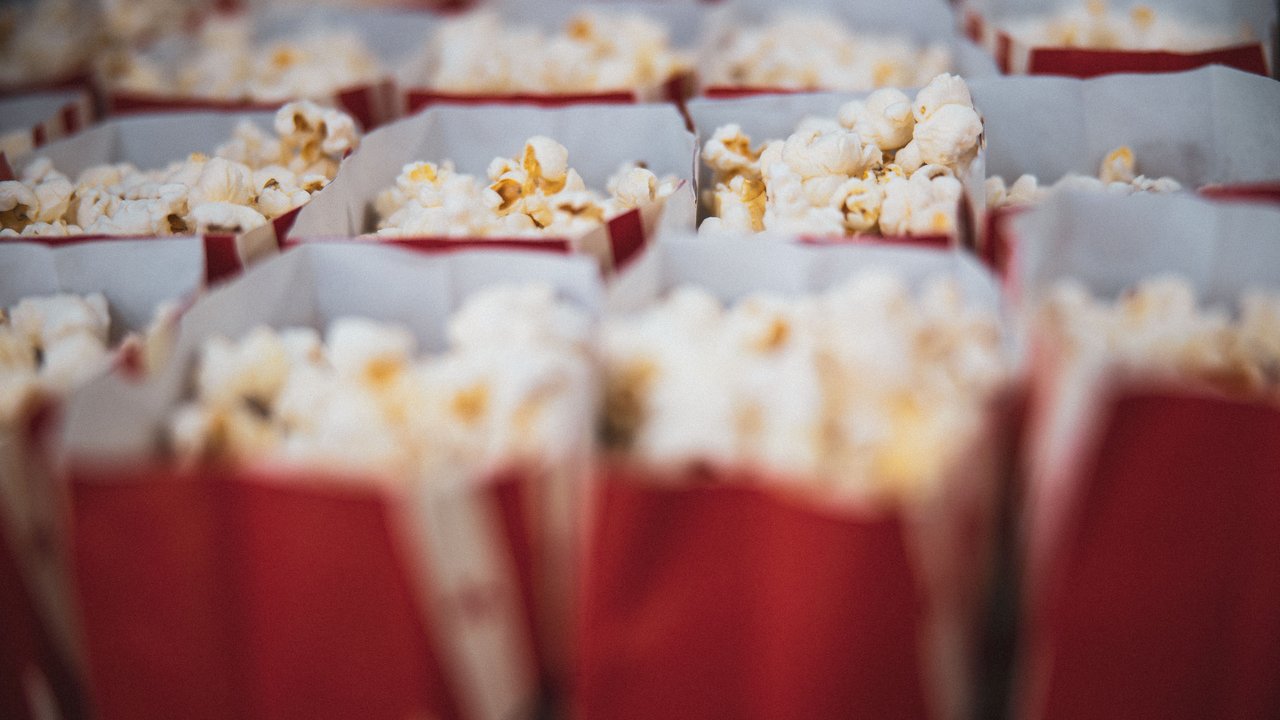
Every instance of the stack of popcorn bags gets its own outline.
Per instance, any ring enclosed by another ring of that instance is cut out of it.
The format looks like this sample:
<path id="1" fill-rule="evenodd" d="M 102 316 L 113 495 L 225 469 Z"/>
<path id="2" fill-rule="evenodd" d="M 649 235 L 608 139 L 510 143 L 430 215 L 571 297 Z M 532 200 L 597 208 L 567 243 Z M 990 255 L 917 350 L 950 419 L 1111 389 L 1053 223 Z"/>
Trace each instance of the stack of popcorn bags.
<path id="1" fill-rule="evenodd" d="M 1259 0 L 1002 0 L 452 3 L 34 0 L 0 10 L 0 640 L 0 718 L 429 718 L 471 720 L 674 718 L 1271 718 L 1280 711 L 1280 567 L 1276 565 L 1280 349 L 1280 86 L 1273 80 L 1277 8 Z"/>

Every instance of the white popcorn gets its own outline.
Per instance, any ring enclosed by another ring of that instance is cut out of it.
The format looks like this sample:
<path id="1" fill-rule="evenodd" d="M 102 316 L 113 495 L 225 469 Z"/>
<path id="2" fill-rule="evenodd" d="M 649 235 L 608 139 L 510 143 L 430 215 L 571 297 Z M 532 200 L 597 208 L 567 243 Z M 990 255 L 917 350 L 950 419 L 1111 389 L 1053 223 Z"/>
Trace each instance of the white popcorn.
<path id="1" fill-rule="evenodd" d="M 1114 50 L 1198 52 L 1233 45 L 1251 39 L 1246 31 L 1232 30 L 1194 22 L 1166 13 L 1158 13 L 1148 4 L 1133 5 L 1126 13 L 1112 11 L 1105 0 L 1089 0 L 1080 7 L 1062 8 L 1053 14 L 1010 19 L 1003 29 L 1020 42 L 1031 47 L 1069 47 Z"/>
<path id="2" fill-rule="evenodd" d="M 414 352 L 416 343 L 412 335 L 405 329 L 383 325 L 369 320 L 356 318 L 340 318 L 332 323 L 327 331 L 328 357 L 339 376 L 343 379 L 378 384 L 403 371 Z"/>
<path id="3" fill-rule="evenodd" d="M 825 134 L 812 131 L 805 133 L 796 133 L 787 138 L 782 151 L 782 161 L 803 178 L 837 174 L 850 175 L 859 174 L 880 161 L 880 153 L 874 145 L 863 146 L 857 133 L 844 132 Z"/>
<path id="4" fill-rule="evenodd" d="M 211 339 L 204 347 L 196 380 L 198 396 L 202 402 L 221 408 L 229 408 L 247 401 L 270 403 L 283 386 L 287 378 L 290 365 L 288 354 L 278 335 L 267 327 L 257 327 L 237 343 L 221 337 Z"/>
<path id="5" fill-rule="evenodd" d="M 702 152 L 702 159 L 720 176 L 744 175 L 750 178 L 759 176 L 760 152 L 751 151 L 750 140 L 742 131 L 740 125 L 730 124 L 716 128 L 709 140 L 705 143 Z"/>
<path id="6" fill-rule="evenodd" d="M 1129 195 L 1137 193 L 1167 193 L 1180 192 L 1183 188 L 1177 180 L 1168 177 L 1150 178 L 1136 173 L 1137 164 L 1135 155 L 1129 146 L 1120 146 L 1106 155 L 1099 167 L 1098 178 L 1072 173 L 1067 174 L 1051 186 L 1041 186 L 1035 176 L 1025 173 L 1011 186 L 1006 187 L 1003 177 L 995 176 L 987 180 L 987 208 L 993 208 L 1027 205 L 1040 202 L 1052 193 L 1061 191 L 1090 192 L 1108 192 L 1121 195 Z"/>
<path id="7" fill-rule="evenodd" d="M 193 209 L 205 203 L 225 203 L 235 205 L 246 205 L 252 202 L 255 191 L 252 172 L 247 166 L 220 158 L 214 157 L 203 163 L 199 177 L 190 190 L 188 201 Z"/>
<path id="8" fill-rule="evenodd" d="M 948 104 L 936 109 L 926 118 L 915 125 L 912 141 L 919 150 L 922 163 L 955 166 L 965 163 L 975 155 L 983 129 L 981 118 L 971 106 Z"/>
<path id="9" fill-rule="evenodd" d="M 915 122 L 911 99 L 899 90 L 886 87 L 873 93 L 863 102 L 853 101 L 841 107 L 838 113 L 840 124 L 858 133 L 861 138 L 885 151 L 896 151 L 912 140 Z"/>

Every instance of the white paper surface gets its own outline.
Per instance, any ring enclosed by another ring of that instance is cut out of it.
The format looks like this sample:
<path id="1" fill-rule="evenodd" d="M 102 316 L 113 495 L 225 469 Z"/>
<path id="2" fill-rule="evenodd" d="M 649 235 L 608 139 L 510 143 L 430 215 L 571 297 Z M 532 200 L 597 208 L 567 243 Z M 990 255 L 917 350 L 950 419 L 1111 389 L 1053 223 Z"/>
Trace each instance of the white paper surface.
<path id="1" fill-rule="evenodd" d="M 578 170 L 588 187 L 603 192 L 606 181 L 624 162 L 643 161 L 660 177 L 671 174 L 689 183 L 677 192 L 693 197 L 693 166 L 696 142 L 674 107 L 661 104 L 631 106 L 589 105 L 550 109 L 506 106 L 435 107 L 378 129 L 365 137 L 359 149 L 345 161 L 337 178 L 302 209 L 289 236 L 311 238 L 360 235 L 376 230 L 377 218 L 372 204 L 378 193 L 393 186 L 404 165 L 416 161 L 452 160 L 459 172 L 485 177 L 489 163 L 496 157 L 517 156 L 529 136 L 545 134 L 568 148 L 570 166 Z M 691 215 L 682 222 L 692 228 Z M 672 204 L 673 212 L 678 212 L 682 204 Z"/>
<path id="2" fill-rule="evenodd" d="M 1224 67 L 1208 67 L 1179 74 L 1117 75 L 1081 80 L 1071 78 L 1014 76 L 972 81 L 971 92 L 986 121 L 987 175 L 1001 175 L 1011 184 L 1021 173 L 1035 174 L 1043 184 L 1050 184 L 1071 171 L 1095 177 L 1105 154 L 1123 144 L 1134 149 L 1139 172 L 1150 177 L 1171 176 L 1190 189 L 1206 185 L 1280 179 L 1280 82 Z"/>
<path id="3" fill-rule="evenodd" d="M 48 91 L 19 95 L 0 99 L 0 134 L 16 130 L 30 129 L 52 118 L 68 104 L 72 103 L 87 102 L 87 95 L 81 91 Z"/>
<path id="4" fill-rule="evenodd" d="M 216 147 L 230 140 L 237 124 L 242 120 L 249 120 L 274 137 L 273 112 L 230 112 L 203 111 L 199 112 L 167 112 L 110 119 L 74 136 L 51 143 L 37 150 L 23 165 L 40 156 L 51 158 L 56 169 L 74 179 L 84 169 L 98 164 L 128 162 L 143 170 L 162 168 L 173 162 L 185 160 L 192 152 L 212 154 Z"/>
<path id="5" fill-rule="evenodd" d="M 1268 32 L 1277 17 L 1276 5 L 1270 0 L 1131 0 L 1109 0 L 1108 5 L 1112 12 L 1126 13 L 1135 5 L 1145 5 L 1152 8 L 1159 14 L 1166 13 L 1182 19 L 1211 23 L 1229 31 L 1234 30 L 1243 22 L 1254 30 L 1254 39 L 1266 41 L 1270 36 Z M 1085 4 L 1078 0 L 965 0 L 964 5 L 978 11 L 990 21 L 1049 14 L 1065 8 L 1080 8 Z"/>

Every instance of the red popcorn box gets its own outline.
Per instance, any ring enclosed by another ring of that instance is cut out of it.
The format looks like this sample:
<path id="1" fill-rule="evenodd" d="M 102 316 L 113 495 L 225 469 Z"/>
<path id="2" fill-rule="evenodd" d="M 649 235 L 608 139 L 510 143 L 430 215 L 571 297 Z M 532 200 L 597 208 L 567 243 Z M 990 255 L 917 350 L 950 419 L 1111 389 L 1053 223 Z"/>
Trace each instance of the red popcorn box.
<path id="1" fill-rule="evenodd" d="M 851 101 L 864 99 L 868 93 L 815 93 L 794 92 L 781 95 L 727 95 L 722 98 L 698 98 L 689 102 L 688 109 L 697 134 L 699 153 L 697 164 L 699 196 L 698 224 L 713 214 L 709 194 L 715 186 L 715 172 L 702 158 L 702 150 L 718 128 L 730 124 L 738 124 L 758 150 L 768 140 L 786 140 L 803 120 L 816 117 L 835 118 L 841 106 Z M 977 155 L 966 171 L 957 176 L 964 189 L 956 213 L 955 233 L 932 233 L 924 235 L 882 236 L 870 233 L 847 236 L 803 236 L 795 239 L 812 244 L 890 244 L 944 249 L 950 247 L 977 248 L 978 236 L 977 228 L 984 226 L 985 194 L 986 135 L 984 130 Z M 984 113 L 975 92 L 974 103 L 980 115 Z M 760 235 L 781 235 L 766 228 Z M 917 90 L 902 89 L 911 98 Z"/>
<path id="2" fill-rule="evenodd" d="M 1274 4 L 1263 0 L 1233 0 L 1205 4 L 1194 0 L 1163 0 L 1144 4 L 1124 3 L 1115 21 L 1133 26 L 1117 26 L 1105 31 L 1113 46 L 1089 48 L 1087 39 L 1078 46 L 1051 46 L 1024 30 L 1033 19 L 1048 19 L 1065 6 L 1055 0 L 1016 3 L 1005 0 L 964 0 L 961 4 L 965 34 L 992 55 L 1001 72 L 1008 74 L 1061 75 L 1084 78 L 1117 73 L 1175 73 L 1212 65 L 1223 65 L 1259 75 L 1271 75 L 1273 64 L 1271 43 L 1276 31 L 1277 13 Z M 1196 30 L 1206 31 L 1202 41 L 1186 45 L 1170 40 L 1170 32 L 1192 33 Z M 1089 6 L 1090 22 L 1100 22 L 1108 10 L 1105 2 Z M 1159 28 L 1165 16 L 1193 25 L 1177 31 Z M 1125 47 L 1111 35 L 1135 32 L 1138 26 L 1145 35 L 1131 37 L 1130 47 Z M 1091 33 L 1083 18 L 1076 18 L 1076 36 Z M 1086 4 L 1077 2 L 1074 6 L 1084 11 Z"/>
<path id="3" fill-rule="evenodd" d="M 65 495 L 54 475 L 52 450 L 58 433 L 62 398 L 49 387 L 15 409 L 16 415 L 0 419 L 0 575 L 0 625 L 10 629 L 0 647 L 0 716 L 33 719 L 54 711 L 64 717 L 83 717 L 82 676 L 83 656 L 67 585 Z M 38 243 L 10 242 L 0 244 L 0 307 L 11 308 L 25 298 L 59 293 L 104 294 L 112 317 L 109 341 L 114 356 L 102 364 L 101 372 L 142 370 L 147 356 L 143 342 L 126 336 L 150 329 L 159 354 L 174 317 L 155 318 L 158 306 L 169 301 L 179 306 L 199 291 L 203 281 L 203 247 L 197 238 L 175 238 L 142 242 L 86 243 L 53 248 Z"/>
<path id="4" fill-rule="evenodd" d="M 309 99 L 347 112 L 367 131 L 399 117 L 400 112 L 393 72 L 403 64 L 432 26 L 433 20 L 429 14 L 411 10 L 382 9 L 357 11 L 353 9 L 286 7 L 234 15 L 215 16 L 205 22 L 223 24 L 246 22 L 252 35 L 252 51 L 259 51 L 270 43 L 297 40 L 314 33 L 348 33 L 354 35 L 381 66 L 377 77 L 345 87 L 335 87 L 319 96 L 310 93 L 297 97 L 279 97 L 273 89 L 271 96 L 224 97 L 209 95 L 179 95 L 163 87 L 152 89 L 141 86 L 117 84 L 107 88 L 105 99 L 108 115 L 120 115 L 169 111 L 230 111 L 247 112 L 273 109 L 290 100 Z M 195 36 L 166 38 L 152 46 L 139 58 L 143 62 L 159 68 L 176 68 L 197 58 L 193 47 L 202 40 Z M 244 62 L 252 62 L 253 58 L 239 58 Z"/>
<path id="5" fill-rule="evenodd" d="M 254 326 L 321 326 L 338 316 L 359 316 L 403 324 L 429 349 L 444 345 L 445 321 L 466 296 L 498 282 L 546 282 L 567 300 L 595 313 L 601 293 L 597 271 L 589 260 L 522 253 L 460 253 L 435 258 L 392 248 L 316 245 L 286 253 L 203 297 L 184 318 L 173 362 L 139 388 L 108 379 L 87 388 L 70 406 L 65 444 L 74 522 L 74 564 L 93 707 L 100 718 L 168 717 L 505 718 L 530 716 L 542 690 L 562 673 L 577 501 L 585 460 L 561 466 L 497 465 L 473 477 L 377 477 L 341 470 L 279 465 L 232 467 L 204 462 L 185 469 L 160 449 L 162 426 L 186 390 L 199 344 L 214 333 L 237 338 Z M 583 416 L 581 427 L 563 427 L 587 454 L 591 418 Z"/>
<path id="6" fill-rule="evenodd" d="M 24 169 L 43 157 L 51 160 L 54 168 L 74 181 L 81 172 L 91 167 L 106 164 L 129 163 L 142 170 L 161 169 L 173 162 L 184 160 L 196 152 L 211 154 L 217 146 L 232 139 L 234 130 L 241 121 L 250 121 L 271 135 L 273 113 L 231 113 L 209 112 L 111 119 L 75 135 L 47 145 L 35 154 L 15 163 L 13 169 L 19 177 Z M 242 233 L 207 233 L 201 236 L 204 244 L 207 282 L 213 283 L 232 277 L 247 266 L 278 253 L 278 238 L 286 232 L 299 212 L 295 209 L 258 228 Z M 91 241 L 120 239 L 114 236 L 73 235 L 22 237 L 23 241 L 35 241 L 55 245 Z M 18 238 L 0 238 L 1 244 Z"/>
<path id="7" fill-rule="evenodd" d="M 1280 177 L 1280 156 L 1258 149 L 1280 146 L 1280 126 L 1256 119 L 1280 115 L 1280 88 L 1271 80 L 1227 68 L 1210 67 L 1173 75 L 1124 75 L 1083 80 L 1041 77 L 981 79 L 971 84 L 974 101 L 981 106 L 987 127 L 986 175 L 999 176 L 1010 185 L 1023 174 L 1035 175 L 1043 188 L 1070 174 L 1098 177 L 1100 166 L 1110 153 L 1125 146 L 1131 150 L 1138 174 L 1151 178 L 1172 177 L 1185 190 L 1213 198 L 1250 197 L 1265 201 Z M 989 208 L 982 253 L 1002 277 L 1016 266 L 1010 224 L 1017 207 Z M 1213 98 L 1213 102 L 1187 103 L 1189 97 Z"/>
<path id="8" fill-rule="evenodd" d="M 69 90 L 32 93 L 0 98 L 0 150 L 0 154 L 14 162 L 47 143 L 78 132 L 93 123 L 95 114 L 91 96 L 83 90 Z"/>
<path id="9" fill-rule="evenodd" d="M 1280 616 L 1271 600 L 1280 586 L 1280 569 L 1273 556 L 1280 505 L 1270 478 L 1280 466 L 1274 443 L 1280 420 L 1273 396 L 1257 397 L 1230 376 L 1191 378 L 1179 383 L 1138 368 L 1103 368 L 1104 380 L 1089 385 L 1057 379 L 1065 359 L 1033 334 L 1033 388 L 1025 470 L 1023 624 L 1012 702 L 1016 718 L 1191 717 L 1269 717 L 1280 694 Z M 1172 275 L 1185 279 L 1202 304 L 1233 311 L 1243 291 L 1280 288 L 1275 234 L 1280 231 L 1280 210 L 1264 206 L 1210 203 L 1190 197 L 1110 198 L 1064 196 L 1018 218 L 1020 293 L 1028 303 L 1059 279 L 1071 278 L 1108 301 L 1141 280 Z"/>
<path id="10" fill-rule="evenodd" d="M 574 718 L 966 717 L 972 707 L 979 612 L 989 583 L 994 493 L 992 463 L 1000 453 L 994 421 L 957 461 L 935 497 L 877 501 L 847 494 L 838 501 L 830 479 L 812 484 L 762 468 L 714 461 L 660 464 L 617 453 L 602 460 L 596 474 L 575 657 Z M 937 275 L 954 277 L 977 304 L 998 303 L 996 286 L 975 262 L 959 253 L 880 246 L 803 247 L 794 244 L 672 239 L 645 256 L 611 286 L 610 308 L 625 314 L 672 288 L 694 283 L 722 299 L 737 299 L 751 292 L 790 294 L 818 291 L 870 268 L 895 270 L 912 284 Z"/>
<path id="11" fill-rule="evenodd" d="M 740 32 L 764 30 L 787 18 L 807 16 L 828 21 L 823 33 L 836 31 L 879 39 L 897 37 L 912 42 L 920 52 L 931 46 L 945 50 L 946 61 L 936 72 L 954 72 L 968 78 L 996 73 L 993 65 L 965 39 L 956 36 L 952 11 L 945 0 L 915 0 L 893 3 L 849 3 L 818 0 L 781 4 L 758 0 L 726 0 L 707 12 L 704 31 L 699 43 L 697 96 L 721 99 L 802 92 L 868 92 L 880 86 L 909 85 L 913 83 L 881 78 L 855 87 L 851 78 L 798 77 L 785 71 L 786 63 L 796 59 L 774 56 L 757 62 L 769 62 L 769 82 L 760 82 L 742 76 L 742 70 L 724 66 Z M 900 71 L 916 72 L 917 63 L 904 64 Z M 891 75 L 891 71 L 882 68 L 880 74 Z M 855 41 L 846 50 L 857 50 Z M 831 63 L 831 57 L 819 64 Z"/>
<path id="12" fill-rule="evenodd" d="M 353 238 L 362 243 L 389 243 L 431 252 L 471 248 L 510 248 L 589 255 L 607 272 L 624 267 L 661 233 L 692 230 L 694 213 L 693 170 L 695 140 L 674 108 L 655 105 L 628 107 L 600 105 L 549 109 L 526 107 L 436 107 L 366 135 L 359 150 L 345 161 L 340 176 L 303 207 L 284 241 L 287 247 L 315 240 Z M 607 178 L 626 162 L 642 163 L 660 179 L 673 175 L 681 184 L 667 199 L 644 205 L 614 217 L 586 233 L 567 237 L 422 237 L 377 235 L 376 197 L 393 186 L 407 163 L 453 161 L 458 172 L 483 178 L 493 158 L 518 156 L 527 139 L 536 135 L 548 136 L 568 149 L 568 165 L 579 172 L 588 188 L 603 193 Z"/>
<path id="13" fill-rule="evenodd" d="M 436 105 L 472 105 L 493 104 L 556 107 L 584 104 L 625 104 L 668 102 L 680 106 L 692 94 L 695 83 L 692 58 L 686 67 L 657 80 L 596 88 L 585 84 L 577 89 L 551 89 L 544 80 L 545 89 L 495 91 L 491 83 L 470 88 L 458 87 L 452 82 L 440 83 L 440 79 L 454 61 L 445 54 L 456 51 L 438 34 L 450 30 L 450 24 L 474 22 L 477 13 L 489 12 L 506 32 L 538 30 L 550 37 L 565 33 L 579 18 L 638 16 L 662 26 L 667 31 L 672 51 L 692 50 L 706 11 L 697 4 L 661 4 L 634 2 L 615 2 L 586 9 L 582 4 L 558 1 L 531 5 L 509 3 L 440 19 L 422 36 L 416 53 L 399 67 L 397 78 L 404 112 L 411 114 Z M 477 36 L 464 47 L 466 52 L 502 43 L 503 35 Z M 539 88 L 539 82 L 533 80 L 522 87 Z M 492 51 L 495 56 L 501 51 L 495 47 Z M 596 32 L 592 29 L 578 32 Z"/>

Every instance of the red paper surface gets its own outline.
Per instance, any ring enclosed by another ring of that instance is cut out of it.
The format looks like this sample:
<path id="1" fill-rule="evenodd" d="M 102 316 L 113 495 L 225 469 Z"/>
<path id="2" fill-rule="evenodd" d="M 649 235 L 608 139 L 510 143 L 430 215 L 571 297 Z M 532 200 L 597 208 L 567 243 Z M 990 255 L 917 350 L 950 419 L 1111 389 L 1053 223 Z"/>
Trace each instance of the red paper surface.
<path id="1" fill-rule="evenodd" d="M 1183 53 L 1159 51 L 1121 51 L 1056 48 L 1032 48 L 1027 74 L 1060 75 L 1083 78 L 1115 73 L 1161 73 L 1186 71 L 1209 65 L 1218 64 L 1265 76 L 1269 74 L 1262 46 L 1256 42 L 1200 53 Z"/>
<path id="2" fill-rule="evenodd" d="M 1280 180 L 1265 182 L 1230 184 L 1208 186 L 1200 189 L 1199 194 L 1210 199 L 1251 201 L 1265 203 L 1280 203 Z"/>
<path id="3" fill-rule="evenodd" d="M 739 718 L 928 718 L 921 668 L 922 591 L 908 558 L 901 519 L 894 515 L 850 519 L 828 515 L 706 469 L 702 478 L 659 481 L 682 489 L 663 489 L 642 471 L 616 466 L 604 471 L 588 563 L 577 650 L 575 707 L 578 718 Z"/>
<path id="4" fill-rule="evenodd" d="M 633 104 L 641 101 L 640 93 L 632 90 L 568 93 L 515 93 L 507 94 L 450 92 L 421 87 L 407 89 L 403 94 L 407 114 L 411 114 L 438 104 L 465 105 L 500 104 L 515 105 L 529 105 L 541 107 L 559 107 L 581 104 Z M 691 76 L 682 74 L 668 79 L 661 87 L 661 99 L 681 105 L 688 95 L 692 80 Z"/>
<path id="5" fill-rule="evenodd" d="M 1032 624 L 1026 718 L 1077 720 L 1127 718 L 1276 718 L 1280 705 L 1280 410 L 1209 398 L 1138 395 L 1118 401 L 1092 469 L 1083 480 L 1080 503 L 1064 537 Z"/>

